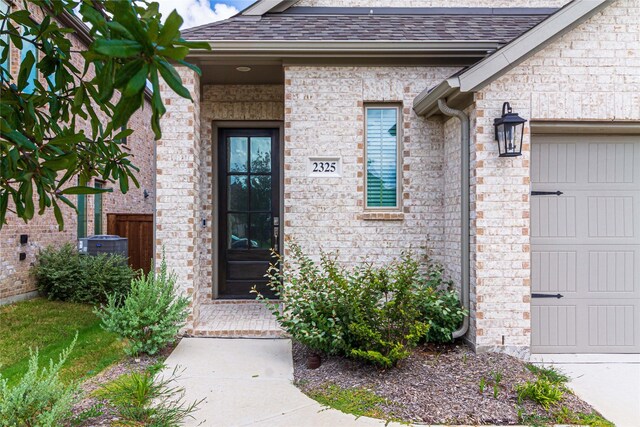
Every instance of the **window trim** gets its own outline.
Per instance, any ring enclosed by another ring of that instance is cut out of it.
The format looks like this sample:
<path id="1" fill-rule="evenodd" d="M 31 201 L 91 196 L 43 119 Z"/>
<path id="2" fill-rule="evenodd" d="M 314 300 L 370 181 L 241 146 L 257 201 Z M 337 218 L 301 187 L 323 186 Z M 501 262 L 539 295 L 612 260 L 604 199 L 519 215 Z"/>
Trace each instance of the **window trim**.
<path id="1" fill-rule="evenodd" d="M 94 222 L 93 226 L 94 230 L 94 235 L 99 235 L 103 234 L 104 228 L 104 223 L 103 219 L 104 213 L 104 198 L 103 200 L 104 193 L 95 193 L 93 198 L 94 200 Z M 94 179 L 94 188 L 105 189 L 106 182 L 102 180 Z M 99 224 L 99 231 L 97 228 Z"/>
<path id="2" fill-rule="evenodd" d="M 402 102 L 392 102 L 364 103 L 364 162 L 363 166 L 364 194 L 364 210 L 371 212 L 402 212 L 403 209 L 402 204 L 402 173 L 403 129 Z M 396 206 L 392 207 L 388 206 L 368 206 L 367 172 L 368 156 L 367 154 L 368 140 L 367 132 L 368 128 L 368 109 L 379 109 L 381 108 L 392 109 L 396 109 Z"/>
<path id="3" fill-rule="evenodd" d="M 77 225 L 77 238 L 83 238 L 87 237 L 88 227 L 88 222 L 87 203 L 88 199 L 86 194 L 77 194 L 77 213 L 76 217 Z M 78 186 L 84 186 L 88 184 L 80 177 L 78 177 Z"/>

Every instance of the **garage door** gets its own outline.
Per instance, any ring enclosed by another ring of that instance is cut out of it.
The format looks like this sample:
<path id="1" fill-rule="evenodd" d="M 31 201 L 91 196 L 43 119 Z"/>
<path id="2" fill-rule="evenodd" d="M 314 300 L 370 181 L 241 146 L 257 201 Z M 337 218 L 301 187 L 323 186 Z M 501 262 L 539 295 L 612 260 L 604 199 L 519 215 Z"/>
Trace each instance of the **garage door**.
<path id="1" fill-rule="evenodd" d="M 531 289 L 532 353 L 640 353 L 640 137 L 586 136 L 539 136 L 533 138 L 531 158 Z"/>

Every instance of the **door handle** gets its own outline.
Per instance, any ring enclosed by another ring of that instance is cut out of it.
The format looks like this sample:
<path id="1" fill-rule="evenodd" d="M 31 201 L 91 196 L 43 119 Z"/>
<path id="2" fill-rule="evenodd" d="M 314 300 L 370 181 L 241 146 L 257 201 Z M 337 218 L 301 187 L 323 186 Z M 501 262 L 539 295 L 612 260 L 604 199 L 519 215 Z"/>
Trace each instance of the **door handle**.
<path id="1" fill-rule="evenodd" d="M 559 299 L 565 297 L 561 294 L 548 294 L 536 293 L 532 293 L 531 296 L 533 298 L 555 298 Z"/>
<path id="2" fill-rule="evenodd" d="M 563 192 L 559 191 L 532 191 L 529 193 L 533 196 L 548 195 L 554 195 L 559 196 L 563 194 Z"/>
<path id="3" fill-rule="evenodd" d="M 274 248 L 277 252 L 279 249 L 279 217 L 274 217 L 273 222 L 273 232 L 274 244 Z"/>

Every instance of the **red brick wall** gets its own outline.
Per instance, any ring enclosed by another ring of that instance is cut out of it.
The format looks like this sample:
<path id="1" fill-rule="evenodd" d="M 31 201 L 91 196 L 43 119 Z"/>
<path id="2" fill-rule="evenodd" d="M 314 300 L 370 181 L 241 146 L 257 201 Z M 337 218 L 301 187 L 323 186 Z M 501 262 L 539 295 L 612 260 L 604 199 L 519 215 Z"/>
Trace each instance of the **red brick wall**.
<path id="1" fill-rule="evenodd" d="M 37 216 L 27 224 L 10 213 L 7 218 L 8 223 L 0 231 L 0 303 L 7 302 L 36 290 L 34 281 L 30 274 L 30 270 L 40 249 L 49 245 L 58 246 L 66 242 L 75 242 L 77 235 L 77 217 L 73 210 L 63 205 L 62 209 L 65 222 L 65 230 L 60 232 L 51 211 L 42 216 Z M 133 162 L 141 171 L 136 175 L 140 183 L 140 189 L 133 187 L 125 194 L 121 193 L 117 184 L 107 183 L 107 187 L 112 187 L 114 192 L 103 194 L 103 233 L 106 233 L 106 213 L 145 213 L 150 214 L 154 212 L 155 182 L 154 137 L 149 125 L 150 121 L 150 108 L 145 103 L 145 108 L 134 115 L 128 125 L 136 131 L 128 138 L 128 147 L 131 153 Z M 94 233 L 94 215 L 93 196 L 87 196 L 87 236 Z M 12 74 L 16 77 L 19 66 L 20 52 L 14 48 L 11 53 L 11 62 Z M 72 33 L 71 38 L 74 50 L 83 50 L 86 46 Z M 77 68 L 83 69 L 83 58 L 78 53 L 72 58 Z M 28 244 L 20 245 L 20 234 L 28 234 Z M 20 252 L 26 253 L 26 259 L 20 262 L 19 257 Z M 31 15 L 37 18 L 40 14 L 38 10 L 33 10 Z M 89 130 L 89 126 L 80 119 L 79 124 Z M 149 197 L 145 199 L 142 192 L 146 189 L 149 193 Z M 22 7 L 19 2 L 12 7 Z M 106 121 L 107 117 L 102 113 L 102 118 Z"/>

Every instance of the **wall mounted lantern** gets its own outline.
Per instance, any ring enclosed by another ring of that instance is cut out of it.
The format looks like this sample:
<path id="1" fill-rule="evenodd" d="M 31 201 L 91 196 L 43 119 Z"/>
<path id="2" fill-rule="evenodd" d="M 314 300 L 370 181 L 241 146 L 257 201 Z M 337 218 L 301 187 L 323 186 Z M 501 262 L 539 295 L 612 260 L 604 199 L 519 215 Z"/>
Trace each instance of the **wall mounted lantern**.
<path id="1" fill-rule="evenodd" d="M 495 139 L 498 143 L 499 153 L 499 157 L 516 157 L 522 155 L 522 147 L 524 124 L 528 121 L 520 117 L 517 113 L 513 113 L 509 102 L 504 102 L 502 110 L 502 117 L 494 119 L 495 135 Z"/>

